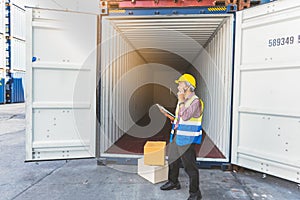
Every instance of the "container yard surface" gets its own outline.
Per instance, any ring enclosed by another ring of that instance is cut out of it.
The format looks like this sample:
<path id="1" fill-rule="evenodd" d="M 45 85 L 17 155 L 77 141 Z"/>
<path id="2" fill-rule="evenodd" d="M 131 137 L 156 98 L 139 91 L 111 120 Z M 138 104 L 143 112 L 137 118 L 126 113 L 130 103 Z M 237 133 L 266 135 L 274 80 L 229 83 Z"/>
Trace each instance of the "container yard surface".
<path id="1" fill-rule="evenodd" d="M 24 163 L 25 157 L 25 104 L 14 104 L 12 105 L 0 105 L 0 155 L 1 159 L 0 166 L 0 200 L 22 200 L 49 199 L 53 200 L 58 199 L 70 199 L 75 200 L 90 199 L 109 200 L 107 199 L 133 200 L 137 199 L 154 200 L 159 199 L 168 200 L 187 199 L 188 195 L 188 178 L 182 168 L 180 174 L 180 182 L 182 186 L 182 190 L 166 191 L 161 191 L 159 188 L 161 184 L 154 185 L 137 175 L 137 166 L 128 166 L 116 165 L 98 166 L 95 159 L 76 160 L 66 161 L 53 161 Z M 225 172 L 218 169 L 200 169 L 200 185 L 203 196 L 203 200 L 229 200 L 233 199 L 246 200 L 250 199 L 257 200 L 295 200 L 300 199 L 300 190 L 298 184 L 269 176 L 264 176 L 263 174 L 247 170 L 243 170 L 238 172 Z"/>

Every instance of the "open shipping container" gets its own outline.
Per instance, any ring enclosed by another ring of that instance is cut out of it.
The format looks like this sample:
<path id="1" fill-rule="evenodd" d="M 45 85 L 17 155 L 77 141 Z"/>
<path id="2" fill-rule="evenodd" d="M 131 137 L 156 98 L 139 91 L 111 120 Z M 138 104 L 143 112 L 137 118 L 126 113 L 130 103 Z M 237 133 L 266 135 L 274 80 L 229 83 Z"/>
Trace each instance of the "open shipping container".
<path id="1" fill-rule="evenodd" d="M 300 165 L 298 144 L 300 125 L 299 89 L 300 63 L 298 52 L 300 48 L 300 27 L 295 25 L 300 23 L 300 3 L 296 0 L 282 0 L 276 2 L 233 13 L 228 12 L 230 8 L 213 9 L 209 8 L 175 8 L 138 9 L 111 11 L 104 15 L 98 15 L 94 7 L 82 6 L 71 6 L 65 9 L 44 5 L 27 9 L 27 115 L 27 133 L 26 160 L 31 161 L 96 157 L 100 160 L 112 160 L 133 163 L 143 154 L 143 146 L 147 140 L 169 140 L 170 125 L 153 105 L 158 102 L 174 112 L 176 102 L 176 85 L 173 81 L 182 73 L 191 73 L 198 79 L 197 93 L 206 103 L 203 122 L 204 136 L 203 143 L 197 148 L 199 164 L 230 163 L 277 176 L 300 183 Z"/>

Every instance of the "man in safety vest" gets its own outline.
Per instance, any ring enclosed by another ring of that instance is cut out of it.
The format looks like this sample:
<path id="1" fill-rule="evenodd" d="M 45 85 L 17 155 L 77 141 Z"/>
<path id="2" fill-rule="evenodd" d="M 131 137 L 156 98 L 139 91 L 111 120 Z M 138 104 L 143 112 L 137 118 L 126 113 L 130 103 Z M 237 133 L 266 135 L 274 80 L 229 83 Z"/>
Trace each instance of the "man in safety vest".
<path id="1" fill-rule="evenodd" d="M 183 74 L 179 79 L 175 81 L 178 85 L 178 101 L 176 109 L 175 119 L 165 113 L 163 113 L 173 121 L 173 123 L 170 138 L 170 142 L 168 152 L 169 171 L 168 178 L 168 182 L 161 186 L 160 190 L 170 190 L 174 189 L 177 190 L 181 188 L 178 178 L 179 174 L 180 160 L 181 159 L 185 170 L 189 177 L 189 191 L 190 195 L 188 200 L 200 200 L 202 197 L 199 187 L 199 172 L 196 163 L 196 157 L 195 144 L 200 144 L 202 139 L 202 117 L 204 106 L 203 102 L 195 95 L 196 81 L 192 75 L 188 74 Z"/>

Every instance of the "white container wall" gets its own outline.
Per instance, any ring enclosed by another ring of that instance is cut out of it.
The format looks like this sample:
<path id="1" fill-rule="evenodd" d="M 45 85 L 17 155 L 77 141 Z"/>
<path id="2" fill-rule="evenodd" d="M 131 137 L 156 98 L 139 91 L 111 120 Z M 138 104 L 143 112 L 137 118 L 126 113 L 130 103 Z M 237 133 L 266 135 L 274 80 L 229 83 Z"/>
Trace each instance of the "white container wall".
<path id="1" fill-rule="evenodd" d="M 102 24 L 102 67 L 106 68 L 109 63 L 113 63 L 109 74 L 102 79 L 101 88 L 101 114 L 101 124 L 105 127 L 102 131 L 101 153 L 103 153 L 127 131 L 116 131 L 118 127 L 111 112 L 118 103 L 114 103 L 111 91 L 115 85 L 116 78 L 130 74 L 142 64 L 147 64 L 144 69 L 139 71 L 137 76 L 133 76 L 130 82 L 125 84 L 124 93 L 129 96 L 132 91 L 126 91 L 129 85 L 144 86 L 145 82 L 159 84 L 171 90 L 166 93 L 154 86 L 151 94 L 147 91 L 140 93 L 138 98 L 134 96 L 130 98 L 135 100 L 137 105 L 144 105 L 135 110 L 129 108 L 132 112 L 128 114 L 126 101 L 129 97 L 119 96 L 116 101 L 125 102 L 121 108 L 124 115 L 123 123 L 130 123 L 124 127 L 131 128 L 129 116 L 132 120 L 142 118 L 154 103 L 161 103 L 167 107 L 176 107 L 176 97 L 170 93 L 176 93 L 177 85 L 173 82 L 184 72 L 189 72 L 197 76 L 199 88 L 197 92 L 206 104 L 203 127 L 208 136 L 225 157 L 221 158 L 198 158 L 199 160 L 214 161 L 229 161 L 230 143 L 230 124 L 232 72 L 233 32 L 233 15 L 198 15 L 186 17 L 182 16 L 169 16 L 109 17 L 103 17 Z M 116 77 L 112 78 L 114 68 L 118 70 Z M 205 153 L 209 154 L 214 146 L 210 146 Z M 144 132 L 141 128 L 140 132 L 141 136 Z M 129 54 L 125 52 L 134 51 Z M 164 134 L 169 134 L 169 130 Z M 126 98 L 124 100 L 118 98 Z"/>
<path id="2" fill-rule="evenodd" d="M 97 15 L 82 13 L 69 12 L 37 9 L 27 9 L 27 27 L 26 42 L 28 40 L 26 73 L 28 78 L 26 82 L 26 116 L 27 120 L 26 139 L 27 143 L 26 150 L 26 160 L 39 160 L 81 158 L 84 157 L 95 157 L 96 117 L 95 109 L 96 105 L 96 97 L 95 93 L 97 84 L 96 80 L 97 58 L 96 52 L 97 48 Z M 36 61 L 32 62 L 32 57 L 36 57 Z"/>
<path id="3" fill-rule="evenodd" d="M 212 140 L 224 155 L 229 155 L 230 151 L 231 103 L 233 63 L 232 58 L 233 46 L 232 48 L 233 40 L 233 21 L 232 20 L 226 20 L 219 28 L 217 33 L 206 43 L 205 48 L 193 64 L 198 69 L 199 73 L 195 73 L 195 70 L 190 71 L 195 74 L 198 81 L 198 87 L 197 91 L 200 97 L 205 103 L 204 117 L 203 124 L 203 128 Z"/>
<path id="4" fill-rule="evenodd" d="M 14 4 L 11 7 L 11 21 L 10 25 L 11 29 L 11 35 L 14 39 L 15 38 L 22 40 L 25 40 L 26 35 L 25 20 L 25 12 L 24 8 L 22 8 Z"/>
<path id="5" fill-rule="evenodd" d="M 101 132 L 101 143 L 100 145 L 102 153 L 106 151 L 109 147 L 123 135 L 125 131 L 129 129 L 133 124 L 129 122 L 131 121 L 128 116 L 128 107 L 134 109 L 134 113 L 131 117 L 136 121 L 143 117 L 148 111 L 146 107 L 143 107 L 137 104 L 142 101 L 148 101 L 152 99 L 144 94 L 136 95 L 133 101 L 129 105 L 127 100 L 130 98 L 130 91 L 128 91 L 129 85 L 121 84 L 117 86 L 117 81 L 125 74 L 135 66 L 145 64 L 143 59 L 134 49 L 110 23 L 111 22 L 105 20 L 102 24 L 102 33 L 103 41 L 101 46 L 101 50 L 103 52 L 101 59 L 101 67 L 102 65 L 101 74 L 101 124 L 102 125 Z M 145 74 L 139 74 L 139 76 L 134 76 L 130 81 L 125 84 L 131 84 L 132 87 L 139 86 L 139 82 L 151 74 L 150 68 Z M 116 86 L 121 95 L 113 95 L 112 91 Z M 118 127 L 115 121 L 116 117 L 122 119 Z M 113 113 L 115 113 L 120 116 L 114 116 Z M 110 48 L 113 46 L 119 48 Z"/>
<path id="6" fill-rule="evenodd" d="M 11 44 L 11 70 L 16 71 L 26 71 L 26 45 L 25 41 L 13 38 L 12 37 Z"/>
<path id="7" fill-rule="evenodd" d="M 232 163 L 269 174 L 300 183 L 300 147 L 299 143 L 300 139 L 300 108 L 299 104 L 300 100 L 300 61 L 299 57 L 300 45 L 300 27 L 295 24 L 300 24 L 300 2 L 297 0 L 285 0 L 277 1 L 269 5 L 265 5 L 250 9 L 237 14 L 236 50 L 235 71 L 234 81 L 235 85 L 234 91 L 233 120 Z"/>
<path id="8" fill-rule="evenodd" d="M 83 12 L 88 13 L 99 14 L 100 12 L 99 4 L 99 0 L 50 0 L 26 0 L 26 6 L 37 8 L 42 8 L 59 10 L 68 11 Z M 17 0 L 17 1 L 21 2 L 24 0 Z"/>
<path id="9" fill-rule="evenodd" d="M 4 34 L 0 34 L 0 69 L 5 69 L 6 67 L 6 57 L 5 59 L 6 55 L 5 40 L 5 36 Z"/>
<path id="10" fill-rule="evenodd" d="M 1 33 L 4 34 L 5 32 L 5 0 L 0 0 L 0 35 Z"/>

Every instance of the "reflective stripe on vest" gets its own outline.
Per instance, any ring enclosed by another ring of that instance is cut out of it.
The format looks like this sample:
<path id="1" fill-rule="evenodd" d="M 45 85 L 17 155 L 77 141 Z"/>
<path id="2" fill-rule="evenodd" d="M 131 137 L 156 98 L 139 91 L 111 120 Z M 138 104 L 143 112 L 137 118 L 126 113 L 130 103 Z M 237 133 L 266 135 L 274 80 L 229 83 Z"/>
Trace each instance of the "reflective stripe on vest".
<path id="1" fill-rule="evenodd" d="M 180 118 L 179 121 L 176 134 L 176 144 L 180 146 L 181 146 L 194 143 L 199 144 L 201 143 L 202 137 L 202 120 L 203 112 L 202 112 L 201 116 L 197 118 L 192 118 L 186 121 L 185 121 Z M 177 104 L 175 115 L 176 113 L 176 116 L 174 122 L 173 122 L 170 140 L 171 143 L 173 140 L 174 128 L 178 120 L 179 108 L 179 104 Z M 189 107 L 195 99 L 199 99 L 201 106 L 201 110 L 203 111 L 204 109 L 204 104 L 202 100 L 200 99 L 195 95 L 186 102 L 185 103 L 185 107 Z"/>

